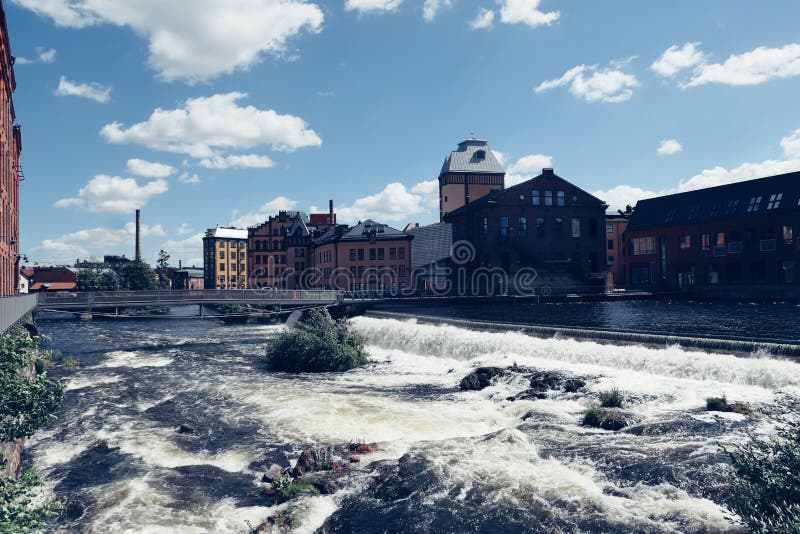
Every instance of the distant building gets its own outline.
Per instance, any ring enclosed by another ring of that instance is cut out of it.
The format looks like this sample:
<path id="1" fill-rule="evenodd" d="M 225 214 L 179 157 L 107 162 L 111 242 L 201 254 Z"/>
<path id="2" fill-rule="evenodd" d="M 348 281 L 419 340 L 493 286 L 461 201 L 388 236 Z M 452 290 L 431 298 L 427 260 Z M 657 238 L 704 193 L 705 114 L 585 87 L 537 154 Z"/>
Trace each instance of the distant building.
<path id="1" fill-rule="evenodd" d="M 800 172 L 785 174 L 670 195 L 639 201 L 630 218 L 625 235 L 626 241 L 627 282 L 630 288 L 672 292 L 680 291 L 712 296 L 768 298 L 800 298 L 800 277 L 797 270 L 800 259 L 800 242 L 797 235 L 800 230 Z"/>
<path id="2" fill-rule="evenodd" d="M 411 242 L 411 268 L 414 278 L 411 282 L 419 289 L 443 289 L 447 287 L 448 274 L 447 263 L 452 251 L 453 237 L 452 224 L 446 223 L 438 223 L 425 226 L 409 225 L 403 230 L 414 238 Z"/>
<path id="3" fill-rule="evenodd" d="M 20 256 L 19 251 L 19 181 L 23 178 L 20 163 L 20 155 L 22 147 L 20 126 L 14 123 L 16 119 L 13 101 L 13 96 L 16 86 L 9 36 L 4 9 L 0 2 L 0 83 L 2 87 L 0 99 L 0 157 L 3 161 L 0 165 L 0 296 L 16 295 L 19 291 Z"/>
<path id="4" fill-rule="evenodd" d="M 30 292 L 31 279 L 27 273 L 22 270 L 19 276 L 19 294 L 26 294 Z"/>
<path id="5" fill-rule="evenodd" d="M 334 226 L 313 242 L 313 265 L 320 276 L 317 285 L 324 288 L 346 290 L 367 290 L 396 289 L 408 287 L 410 280 L 411 252 L 410 243 L 414 237 L 392 227 L 370 220 L 366 220 L 352 227 L 341 225 Z"/>
<path id="6" fill-rule="evenodd" d="M 444 221 L 446 215 L 471 202 L 480 198 L 493 191 L 504 189 L 505 172 L 486 141 L 472 138 L 458 143 L 458 149 L 446 157 L 438 178 L 440 199 L 440 220 Z"/>
<path id="7" fill-rule="evenodd" d="M 603 284 L 605 275 L 606 243 L 604 229 L 606 203 L 555 174 L 552 169 L 544 169 L 539 176 L 504 190 L 496 190 L 460 208 L 445 215 L 445 221 L 453 224 L 453 241 L 466 241 L 472 246 L 470 267 L 499 268 L 509 276 L 524 268 L 533 268 L 542 276 L 549 276 L 551 284 L 581 286 Z"/>
<path id="8" fill-rule="evenodd" d="M 195 267 L 178 268 L 173 274 L 172 281 L 172 289 L 179 290 L 200 290 L 204 289 L 204 269 Z"/>
<path id="9" fill-rule="evenodd" d="M 243 229 L 223 227 L 218 226 L 207 230 L 203 239 L 204 277 L 204 288 L 209 289 L 244 289 L 248 287 L 247 280 L 247 245 L 248 231 Z"/>
<path id="10" fill-rule="evenodd" d="M 615 215 L 606 215 L 606 243 L 607 253 L 606 264 L 609 275 L 610 289 L 624 287 L 626 283 L 625 266 L 625 246 L 624 233 L 627 227 L 630 213 L 619 213 Z"/>
<path id="11" fill-rule="evenodd" d="M 66 267 L 34 267 L 32 273 L 31 284 L 29 288 L 29 292 L 52 291 L 73 291 L 77 287 L 75 271 Z"/>

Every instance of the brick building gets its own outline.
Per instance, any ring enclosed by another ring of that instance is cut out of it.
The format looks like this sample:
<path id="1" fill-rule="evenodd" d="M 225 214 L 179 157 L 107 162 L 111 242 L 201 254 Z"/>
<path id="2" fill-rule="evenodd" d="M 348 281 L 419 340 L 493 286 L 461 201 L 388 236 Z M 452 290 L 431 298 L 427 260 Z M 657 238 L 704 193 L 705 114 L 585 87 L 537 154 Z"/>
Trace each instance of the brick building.
<path id="1" fill-rule="evenodd" d="M 800 229 L 800 172 L 785 174 L 644 200 L 638 203 L 630 219 L 625 236 L 627 242 L 626 255 L 628 287 L 670 292 L 683 291 L 715 296 L 772 297 L 778 298 L 800 297 L 800 278 L 797 272 L 800 250 L 797 234 Z"/>
<path id="2" fill-rule="evenodd" d="M 493 190 L 489 194 L 445 215 L 445 221 L 453 224 L 453 241 L 469 241 L 474 248 L 474 257 L 470 267 L 500 268 L 510 276 L 522 268 L 534 268 L 542 275 L 552 276 L 555 284 L 579 286 L 603 284 L 605 278 L 606 248 L 604 229 L 606 203 L 555 174 L 552 169 L 544 169 L 539 176 L 504 190 Z"/>
<path id="3" fill-rule="evenodd" d="M 179 290 L 200 290 L 204 289 L 204 276 L 205 278 L 204 268 L 188 267 L 186 268 L 180 268 L 175 271 L 172 278 L 172 289 Z"/>
<path id="4" fill-rule="evenodd" d="M 458 150 L 452 152 L 445 159 L 438 178 L 440 198 L 440 220 L 444 221 L 445 215 L 495 190 L 502 190 L 504 186 L 505 172 L 485 140 L 470 138 L 458 144 Z"/>
<path id="5" fill-rule="evenodd" d="M 13 67 L 14 59 L 11 53 L 8 31 L 4 9 L 0 2 L 0 72 L 0 83 L 2 87 L 0 99 L 0 296 L 16 295 L 19 291 L 19 182 L 21 178 L 20 155 L 22 147 L 20 126 L 14 123 L 16 118 L 13 102 L 13 93 L 16 88 L 16 84 Z"/>
<path id="6" fill-rule="evenodd" d="M 244 289 L 248 287 L 247 280 L 247 253 L 248 231 L 243 229 L 218 227 L 207 230 L 203 239 L 204 261 L 204 289 Z"/>
<path id="7" fill-rule="evenodd" d="M 630 214 L 621 212 L 615 215 L 607 215 L 605 223 L 606 227 L 605 231 L 606 235 L 606 267 L 608 271 L 609 279 L 609 288 L 620 287 L 624 287 L 626 283 L 625 264 L 625 245 L 624 234 L 627 227 Z"/>
<path id="8" fill-rule="evenodd" d="M 411 250 L 410 246 L 413 236 L 391 227 L 371 220 L 366 220 L 352 227 L 341 225 L 332 227 L 315 241 L 313 247 L 313 259 L 315 270 L 321 275 L 317 285 L 326 288 L 346 290 L 390 290 L 408 287 L 410 282 L 411 264 Z"/>

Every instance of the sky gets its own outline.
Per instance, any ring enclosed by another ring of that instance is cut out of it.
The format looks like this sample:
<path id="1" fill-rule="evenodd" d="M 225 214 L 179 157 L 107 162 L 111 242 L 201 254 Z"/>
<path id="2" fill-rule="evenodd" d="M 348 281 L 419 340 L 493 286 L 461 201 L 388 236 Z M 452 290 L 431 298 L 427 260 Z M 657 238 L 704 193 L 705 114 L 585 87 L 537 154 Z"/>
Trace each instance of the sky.
<path id="1" fill-rule="evenodd" d="M 639 0 L 338 0 L 4 0 L 18 87 L 13 100 L 23 136 L 21 199 L 21 252 L 32 261 L 67 264 L 102 254 L 133 254 L 134 209 L 143 209 L 145 260 L 152 262 L 162 248 L 178 263 L 202 265 L 202 234 L 209 226 L 258 224 L 281 208 L 325 212 L 333 198 L 340 223 L 372 218 L 399 228 L 410 222 L 431 223 L 438 219 L 437 177 L 444 157 L 470 136 L 486 139 L 507 169 L 507 186 L 536 176 L 544 166 L 609 203 L 611 212 L 647 197 L 800 170 L 800 33 L 800 2 L 729 0 L 646 2 Z"/>

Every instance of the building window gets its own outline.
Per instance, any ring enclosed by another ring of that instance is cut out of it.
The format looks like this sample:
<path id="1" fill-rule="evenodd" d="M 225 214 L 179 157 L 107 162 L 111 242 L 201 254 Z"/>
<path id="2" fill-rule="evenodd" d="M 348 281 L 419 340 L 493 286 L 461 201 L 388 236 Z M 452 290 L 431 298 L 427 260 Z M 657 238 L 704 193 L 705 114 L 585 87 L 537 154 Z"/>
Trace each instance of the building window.
<path id="1" fill-rule="evenodd" d="M 563 221 L 561 217 L 556 217 L 553 222 L 552 233 L 553 237 L 558 238 L 563 237 Z"/>
<path id="2" fill-rule="evenodd" d="M 479 161 L 481 161 L 485 160 L 486 154 L 487 153 L 483 150 L 477 150 L 475 153 L 475 159 Z"/>
<path id="3" fill-rule="evenodd" d="M 782 234 L 785 244 L 792 244 L 793 240 L 793 227 L 784 225 L 782 228 Z"/>
<path id="4" fill-rule="evenodd" d="M 573 218 L 571 224 L 571 234 L 573 238 L 580 238 L 581 232 L 581 230 L 580 219 L 576 218 Z"/>
<path id="5" fill-rule="evenodd" d="M 544 237 L 545 235 L 545 219 L 542 217 L 537 217 L 536 220 L 536 226 L 537 236 L 540 237 Z"/>
<path id="6" fill-rule="evenodd" d="M 523 238 L 527 237 L 527 218 L 525 217 L 519 217 L 518 224 L 518 233 L 519 237 Z"/>
<path id="7" fill-rule="evenodd" d="M 716 246 L 724 246 L 726 243 L 726 237 L 724 232 L 717 232 L 716 235 L 716 243 L 715 241 Z"/>
<path id="8" fill-rule="evenodd" d="M 255 243 L 255 250 L 260 251 L 261 249 L 261 241 L 256 240 Z"/>
<path id="9" fill-rule="evenodd" d="M 719 274 L 716 265 L 712 263 L 707 265 L 706 280 L 707 284 L 718 284 L 719 278 Z"/>
<path id="10" fill-rule="evenodd" d="M 655 236 L 647 236 L 645 237 L 636 237 L 631 239 L 630 249 L 633 256 L 651 255 L 655 255 Z"/>
<path id="11" fill-rule="evenodd" d="M 709 234 L 702 234 L 701 239 L 701 247 L 703 251 L 709 251 L 711 248 L 711 235 Z"/>
<path id="12" fill-rule="evenodd" d="M 566 206 L 565 205 L 565 192 L 563 191 L 557 191 L 557 206 L 562 207 Z"/>
<path id="13" fill-rule="evenodd" d="M 370 248 L 369 251 L 369 259 L 372 260 L 376 260 L 376 249 L 374 248 Z"/>
<path id="14" fill-rule="evenodd" d="M 358 261 L 364 261 L 364 249 L 358 249 Z"/>
<path id="15" fill-rule="evenodd" d="M 484 237 L 488 236 L 488 218 L 484 216 L 482 223 L 482 233 Z"/>
<path id="16" fill-rule="evenodd" d="M 770 210 L 779 208 L 782 198 L 782 192 L 777 194 L 773 194 L 771 195 L 767 206 L 767 210 Z"/>
<path id="17" fill-rule="evenodd" d="M 615 258 L 613 255 L 609 255 L 608 257 L 607 255 L 607 265 L 610 266 L 614 266 L 615 262 Z"/>
<path id="18" fill-rule="evenodd" d="M 549 190 L 545 190 L 545 206 L 552 206 L 553 204 L 553 192 Z"/>
<path id="19" fill-rule="evenodd" d="M 349 249 L 349 253 L 350 261 L 356 261 L 356 249 Z"/>
<path id="20" fill-rule="evenodd" d="M 398 258 L 401 259 L 405 259 L 405 248 L 401 248 L 403 247 L 399 248 L 398 249 Z"/>
<path id="21" fill-rule="evenodd" d="M 689 235 L 683 235 L 679 236 L 679 245 L 680 249 L 685 251 L 691 249 L 691 236 Z"/>
<path id="22" fill-rule="evenodd" d="M 219 254 L 219 258 L 221 259 L 225 259 L 225 253 L 222 251 L 220 251 Z"/>
<path id="23" fill-rule="evenodd" d="M 506 237 L 508 236 L 509 224 L 509 218 L 506 216 L 501 216 L 500 219 L 500 236 L 502 237 Z"/>
<path id="24" fill-rule="evenodd" d="M 788 260 L 782 262 L 780 267 L 781 271 L 780 273 L 783 283 L 794 283 L 794 261 Z"/>
<path id="25" fill-rule="evenodd" d="M 607 249 L 610 250 L 614 250 L 614 240 L 607 240 Z"/>
<path id="26" fill-rule="evenodd" d="M 532 197 L 532 205 L 535 206 L 540 206 L 541 204 L 541 199 L 540 190 L 534 190 L 533 189 L 531 199 Z M 799 204 L 800 206 L 800 202 L 799 200 Z"/>
<path id="27" fill-rule="evenodd" d="M 613 225 L 611 224 L 607 224 L 607 233 L 611 234 L 612 232 L 613 234 Z"/>
<path id="28" fill-rule="evenodd" d="M 395 260 L 397 256 L 397 249 L 395 248 L 390 248 L 389 251 L 389 256 L 390 260 Z"/>
<path id="29" fill-rule="evenodd" d="M 400 265 L 399 266 L 399 277 L 401 277 L 401 278 L 406 276 L 406 266 L 402 264 Z"/>
<path id="30" fill-rule="evenodd" d="M 378 256 L 378 260 L 384 260 L 385 258 L 385 249 L 383 248 L 379 248 L 378 250 L 377 248 Z"/>
<path id="31" fill-rule="evenodd" d="M 760 240 L 760 252 L 770 252 L 776 250 L 776 241 L 773 237 L 773 239 L 764 239 Z"/>
<path id="32" fill-rule="evenodd" d="M 225 271 L 225 264 L 220 262 L 219 267 L 220 272 Z"/>
<path id="33" fill-rule="evenodd" d="M 761 195 L 757 197 L 751 197 L 751 198 L 748 205 L 747 212 L 757 212 L 759 209 L 762 199 Z"/>

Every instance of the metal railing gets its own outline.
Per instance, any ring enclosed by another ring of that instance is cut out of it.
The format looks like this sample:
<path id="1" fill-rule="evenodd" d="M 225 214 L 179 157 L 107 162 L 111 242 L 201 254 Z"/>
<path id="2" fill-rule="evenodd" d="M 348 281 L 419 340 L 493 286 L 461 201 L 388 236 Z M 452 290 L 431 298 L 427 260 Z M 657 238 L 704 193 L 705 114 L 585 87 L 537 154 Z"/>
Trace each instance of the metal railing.
<path id="1" fill-rule="evenodd" d="M 3 333 L 16 323 L 35 308 L 37 304 L 37 297 L 33 294 L 25 294 L 27 295 L 10 296 L 0 298 L 0 333 Z"/>

